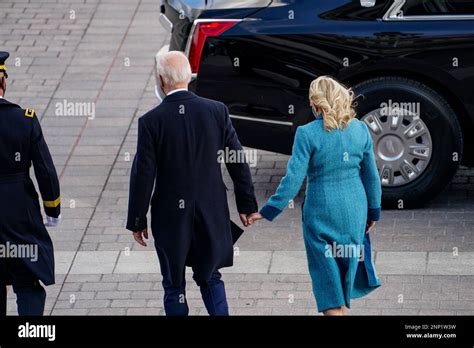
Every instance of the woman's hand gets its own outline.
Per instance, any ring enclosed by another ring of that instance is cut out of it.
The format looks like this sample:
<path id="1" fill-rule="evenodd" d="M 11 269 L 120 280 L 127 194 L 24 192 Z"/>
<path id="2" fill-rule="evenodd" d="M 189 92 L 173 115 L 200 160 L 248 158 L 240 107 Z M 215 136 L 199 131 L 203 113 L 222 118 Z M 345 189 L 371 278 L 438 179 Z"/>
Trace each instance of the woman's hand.
<path id="1" fill-rule="evenodd" d="M 367 234 L 372 231 L 372 228 L 373 230 L 376 224 L 376 221 L 367 221 L 366 226 L 366 234 Z"/>
<path id="2" fill-rule="evenodd" d="M 256 221 L 263 219 L 263 216 L 258 212 L 256 212 L 252 214 L 248 217 L 248 223 L 251 225 Z"/>

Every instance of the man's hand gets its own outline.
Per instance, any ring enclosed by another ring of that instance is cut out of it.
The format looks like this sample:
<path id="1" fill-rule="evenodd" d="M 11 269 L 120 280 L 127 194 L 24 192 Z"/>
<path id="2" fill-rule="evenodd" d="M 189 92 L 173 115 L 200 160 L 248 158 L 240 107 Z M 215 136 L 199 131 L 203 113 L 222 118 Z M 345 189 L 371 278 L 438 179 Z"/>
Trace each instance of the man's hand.
<path id="1" fill-rule="evenodd" d="M 366 234 L 370 234 L 368 233 L 371 232 L 374 228 L 376 224 L 376 221 L 367 221 L 366 228 Z"/>
<path id="2" fill-rule="evenodd" d="M 248 217 L 248 221 L 251 226 L 254 222 L 255 222 L 259 220 L 263 219 L 263 217 L 259 212 L 255 212 L 255 213 L 249 215 Z"/>
<path id="3" fill-rule="evenodd" d="M 248 227 L 249 226 L 248 217 L 251 214 L 241 214 L 243 213 L 239 214 L 240 219 L 242 223 L 245 227 Z"/>
<path id="4" fill-rule="evenodd" d="M 148 232 L 146 227 L 145 229 L 141 231 L 133 232 L 133 235 L 136 242 L 145 247 L 147 246 L 147 245 L 143 238 L 148 239 Z"/>

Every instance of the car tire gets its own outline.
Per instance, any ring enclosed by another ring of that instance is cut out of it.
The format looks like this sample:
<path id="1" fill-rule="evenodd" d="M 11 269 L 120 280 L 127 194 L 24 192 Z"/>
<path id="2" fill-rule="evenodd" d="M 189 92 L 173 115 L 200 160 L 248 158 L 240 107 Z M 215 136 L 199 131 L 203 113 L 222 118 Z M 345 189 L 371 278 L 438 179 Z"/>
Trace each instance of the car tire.
<path id="1" fill-rule="evenodd" d="M 425 160 L 423 171 L 418 171 L 416 178 L 398 185 L 386 183 L 383 187 L 383 208 L 415 208 L 423 206 L 441 192 L 449 183 L 455 174 L 462 160 L 463 136 L 459 121 L 455 113 L 448 103 L 441 95 L 431 88 L 417 81 L 401 77 L 381 77 L 368 80 L 358 84 L 353 88 L 356 95 L 356 109 L 358 117 L 364 119 L 374 111 L 389 102 L 396 103 L 417 103 L 419 107 L 419 117 L 428 130 L 426 137 L 430 139 L 431 147 L 429 161 Z M 374 138 L 374 150 L 376 154 L 379 171 L 387 162 L 380 158 L 385 158 L 383 152 L 379 152 Z M 406 178 L 398 171 L 399 178 Z M 393 173 L 389 178 L 393 181 Z"/>

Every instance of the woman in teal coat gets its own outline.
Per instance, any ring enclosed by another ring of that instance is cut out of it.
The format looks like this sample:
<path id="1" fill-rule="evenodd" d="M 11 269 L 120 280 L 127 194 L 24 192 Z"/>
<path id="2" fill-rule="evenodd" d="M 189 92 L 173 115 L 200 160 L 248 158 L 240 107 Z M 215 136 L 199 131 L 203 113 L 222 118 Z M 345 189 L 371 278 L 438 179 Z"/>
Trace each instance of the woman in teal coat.
<path id="1" fill-rule="evenodd" d="M 381 185 L 374 156 L 371 136 L 365 123 L 356 119 L 353 107 L 353 92 L 331 78 L 323 76 L 312 82 L 310 89 L 310 104 L 316 116 L 315 120 L 297 129 L 291 158 L 288 163 L 287 172 L 276 191 L 259 213 L 253 214 L 249 219 L 250 224 L 262 218 L 272 221 L 276 218 L 298 193 L 306 176 L 307 179 L 306 195 L 302 206 L 303 232 L 310 274 L 319 312 L 329 315 L 344 315 L 349 307 L 351 298 L 357 298 L 365 295 L 381 285 L 376 275 L 371 255 L 370 241 L 368 232 L 380 218 L 381 204 Z"/>

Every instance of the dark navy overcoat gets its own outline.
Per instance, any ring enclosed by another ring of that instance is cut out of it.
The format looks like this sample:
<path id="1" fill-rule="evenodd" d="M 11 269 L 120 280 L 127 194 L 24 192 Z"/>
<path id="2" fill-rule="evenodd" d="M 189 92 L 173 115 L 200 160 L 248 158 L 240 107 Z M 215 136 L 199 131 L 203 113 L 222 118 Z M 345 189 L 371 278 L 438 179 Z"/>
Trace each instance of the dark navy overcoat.
<path id="1" fill-rule="evenodd" d="M 60 213 L 60 200 L 59 183 L 55 168 L 47 145 L 43 136 L 40 124 L 33 110 L 21 108 L 17 105 L 0 98 L 0 274 L 0 284 L 28 285 L 33 281 L 40 280 L 47 285 L 53 284 L 55 280 L 54 273 L 54 261 L 53 244 L 44 225 L 39 202 L 39 198 L 29 172 L 32 163 L 42 197 L 45 213 L 50 216 L 57 218 Z"/>
<path id="2" fill-rule="evenodd" d="M 162 103 L 139 119 L 137 152 L 132 167 L 127 228 L 132 231 L 139 231 L 147 227 L 147 214 L 151 200 L 151 227 L 163 274 L 168 274 L 173 284 L 181 285 L 185 265 L 192 266 L 197 279 L 207 282 L 214 271 L 222 267 L 233 266 L 233 247 L 226 190 L 223 180 L 219 156 L 222 152 L 243 151 L 230 119 L 227 107 L 222 103 L 199 97 L 189 91 L 180 91 L 166 97 Z M 238 163 L 225 163 L 233 181 L 237 208 L 240 213 L 250 213 L 258 211 L 249 165 L 244 161 L 232 161 Z"/>

